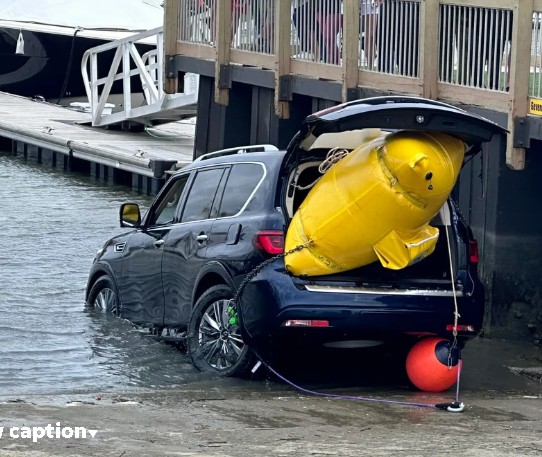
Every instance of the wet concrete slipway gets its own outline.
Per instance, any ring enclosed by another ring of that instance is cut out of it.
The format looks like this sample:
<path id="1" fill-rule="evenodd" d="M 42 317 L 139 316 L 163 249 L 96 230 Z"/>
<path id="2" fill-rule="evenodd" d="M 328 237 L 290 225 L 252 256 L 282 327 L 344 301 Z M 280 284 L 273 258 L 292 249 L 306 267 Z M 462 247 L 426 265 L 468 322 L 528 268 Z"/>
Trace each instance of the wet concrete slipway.
<path id="1" fill-rule="evenodd" d="M 106 186 L 85 177 L 50 170 L 0 152 L 0 431 L 0 456 L 258 456 L 377 456 L 400 455 L 425 456 L 455 455 L 476 456 L 519 456 L 542 455 L 542 385 L 540 381 L 542 353 L 532 345 L 482 339 L 473 342 L 464 352 L 461 398 L 467 406 L 463 413 L 452 413 L 430 408 L 315 396 L 296 390 L 262 371 L 254 380 L 219 379 L 209 374 L 197 372 L 181 350 L 146 336 L 126 322 L 85 311 L 83 300 L 86 278 L 94 253 L 108 237 L 117 232 L 118 204 L 129 199 L 147 207 L 150 200 L 121 188 Z M 359 396 L 431 404 L 453 400 L 456 393 L 430 394 L 417 392 L 408 385 L 401 370 L 380 354 L 368 356 L 347 352 L 333 353 L 297 354 L 292 362 L 280 368 L 284 374 L 305 387 L 334 395 Z M 97 430 L 94 437 L 67 438 L 61 435 L 69 426 Z M 38 437 L 48 425 L 61 431 L 57 435 Z"/>

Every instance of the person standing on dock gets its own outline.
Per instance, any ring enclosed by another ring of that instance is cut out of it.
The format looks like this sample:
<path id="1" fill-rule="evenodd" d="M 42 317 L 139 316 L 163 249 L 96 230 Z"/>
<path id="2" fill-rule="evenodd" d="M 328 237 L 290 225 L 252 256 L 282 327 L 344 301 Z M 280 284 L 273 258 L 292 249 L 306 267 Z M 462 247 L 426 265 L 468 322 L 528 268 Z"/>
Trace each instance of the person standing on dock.
<path id="1" fill-rule="evenodd" d="M 323 63 L 339 65 L 341 58 L 341 48 L 339 44 L 339 37 L 342 27 L 342 0 L 324 0 L 317 3 L 316 17 L 320 28 L 322 39 L 322 49 L 321 60 Z"/>
<path id="2" fill-rule="evenodd" d="M 378 25 L 378 19 L 380 6 L 383 0 L 361 0 L 360 9 L 361 46 L 364 52 L 365 62 L 367 69 L 372 70 L 374 66 L 376 50 L 376 40 Z"/>
<path id="3" fill-rule="evenodd" d="M 318 60 L 320 53 L 320 31 L 319 24 L 316 19 L 316 4 L 315 0 L 293 0 L 292 4 L 293 8 L 292 20 L 299 42 L 299 47 L 302 54 L 312 56 L 314 60 Z"/>

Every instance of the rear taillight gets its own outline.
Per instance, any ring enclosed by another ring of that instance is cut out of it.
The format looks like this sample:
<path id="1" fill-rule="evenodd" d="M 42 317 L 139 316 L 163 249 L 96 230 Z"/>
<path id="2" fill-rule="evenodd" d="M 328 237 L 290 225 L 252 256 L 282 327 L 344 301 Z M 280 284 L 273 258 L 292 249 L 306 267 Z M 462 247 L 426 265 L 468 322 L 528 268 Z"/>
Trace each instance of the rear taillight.
<path id="1" fill-rule="evenodd" d="M 470 240 L 469 243 L 469 259 L 471 263 L 478 263 L 479 261 L 479 255 L 478 244 L 476 240 Z"/>
<path id="2" fill-rule="evenodd" d="M 330 325 L 328 320 L 300 320 L 294 319 L 292 320 L 287 320 L 283 322 L 282 326 L 287 327 L 329 327 Z"/>
<path id="3" fill-rule="evenodd" d="M 282 254 L 284 251 L 284 233 L 281 231 L 259 231 L 254 238 L 254 244 L 257 249 L 264 251 L 269 254 L 273 255 Z"/>

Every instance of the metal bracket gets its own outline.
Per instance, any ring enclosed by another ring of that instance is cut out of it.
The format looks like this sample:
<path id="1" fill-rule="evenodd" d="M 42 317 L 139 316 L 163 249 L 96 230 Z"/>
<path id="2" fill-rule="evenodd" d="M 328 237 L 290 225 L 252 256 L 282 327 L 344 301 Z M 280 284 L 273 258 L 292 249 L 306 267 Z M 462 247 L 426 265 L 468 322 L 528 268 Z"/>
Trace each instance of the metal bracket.
<path id="1" fill-rule="evenodd" d="M 291 75 L 283 75 L 279 77 L 279 88 L 278 101 L 292 101 L 293 93 L 293 81 Z"/>
<path id="2" fill-rule="evenodd" d="M 523 117 L 524 118 L 514 118 L 513 146 L 519 148 L 525 148 L 530 143 L 529 132 L 529 124 L 527 118 Z"/>
<path id="3" fill-rule="evenodd" d="M 531 140 L 542 140 L 542 117 L 527 116 L 525 117 L 519 117 L 514 119 L 513 147 L 518 148 L 531 148 Z"/>
<path id="4" fill-rule="evenodd" d="M 218 82 L 218 89 L 231 89 L 232 85 L 232 70 L 230 64 L 221 64 L 219 69 Z"/>
<path id="5" fill-rule="evenodd" d="M 361 88 L 357 87 L 353 88 L 348 88 L 346 89 L 346 93 L 347 101 L 351 101 L 356 100 L 362 98 L 361 95 Z"/>
<path id="6" fill-rule="evenodd" d="M 165 68 L 166 72 L 165 77 L 168 78 L 175 78 L 177 77 L 178 69 L 177 60 L 176 56 L 175 56 L 167 55 L 169 56 L 165 56 Z"/>

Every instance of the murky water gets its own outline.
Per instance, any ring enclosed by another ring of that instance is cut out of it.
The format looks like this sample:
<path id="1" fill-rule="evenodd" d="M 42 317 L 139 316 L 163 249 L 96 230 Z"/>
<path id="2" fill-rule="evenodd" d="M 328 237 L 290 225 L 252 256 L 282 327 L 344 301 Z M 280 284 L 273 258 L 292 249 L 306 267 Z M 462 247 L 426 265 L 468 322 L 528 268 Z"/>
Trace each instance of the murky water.
<path id="1" fill-rule="evenodd" d="M 0 396 L 17 396 L 95 392 L 121 392 L 151 388 L 163 388 L 197 383 L 198 388 L 217 388 L 240 389 L 244 392 L 280 388 L 281 384 L 250 383 L 221 379 L 197 372 L 183 352 L 138 331 L 128 322 L 84 309 L 84 294 L 88 273 L 95 253 L 108 238 L 122 230 L 118 226 L 118 208 L 123 201 L 134 201 L 146 208 L 152 199 L 130 192 L 125 188 L 106 185 L 88 177 L 52 170 L 0 151 Z M 405 388 L 405 384 L 393 369 L 386 370 L 380 361 L 376 370 L 367 370 L 367 366 L 376 366 L 359 361 L 348 352 L 341 357 L 322 359 L 318 353 L 312 358 L 305 354 L 293 363 L 305 362 L 301 371 L 294 369 L 289 373 L 303 384 L 323 383 L 324 387 L 368 386 L 383 385 Z M 521 378 L 508 371 L 507 366 L 519 366 L 516 360 L 519 349 L 514 348 L 506 358 L 502 348 L 495 349 L 495 342 L 481 340 L 473 343 L 466 351 L 463 387 L 467 389 L 527 389 Z M 524 361 L 526 365 L 538 364 L 537 353 Z M 337 373 L 330 377 L 324 373 Z M 539 391 L 539 383 L 533 389 Z"/>
<path id="2" fill-rule="evenodd" d="M 122 230 L 118 226 L 118 208 L 122 202 L 129 200 L 148 206 L 151 198 L 132 193 L 125 188 L 109 186 L 95 181 L 90 177 L 58 172 L 0 151 L 0 395 L 14 395 L 87 391 L 175 385 L 199 376 L 185 355 L 175 348 L 144 335 L 125 321 L 85 311 L 84 292 L 88 273 L 96 250 L 102 246 L 106 239 Z"/>

